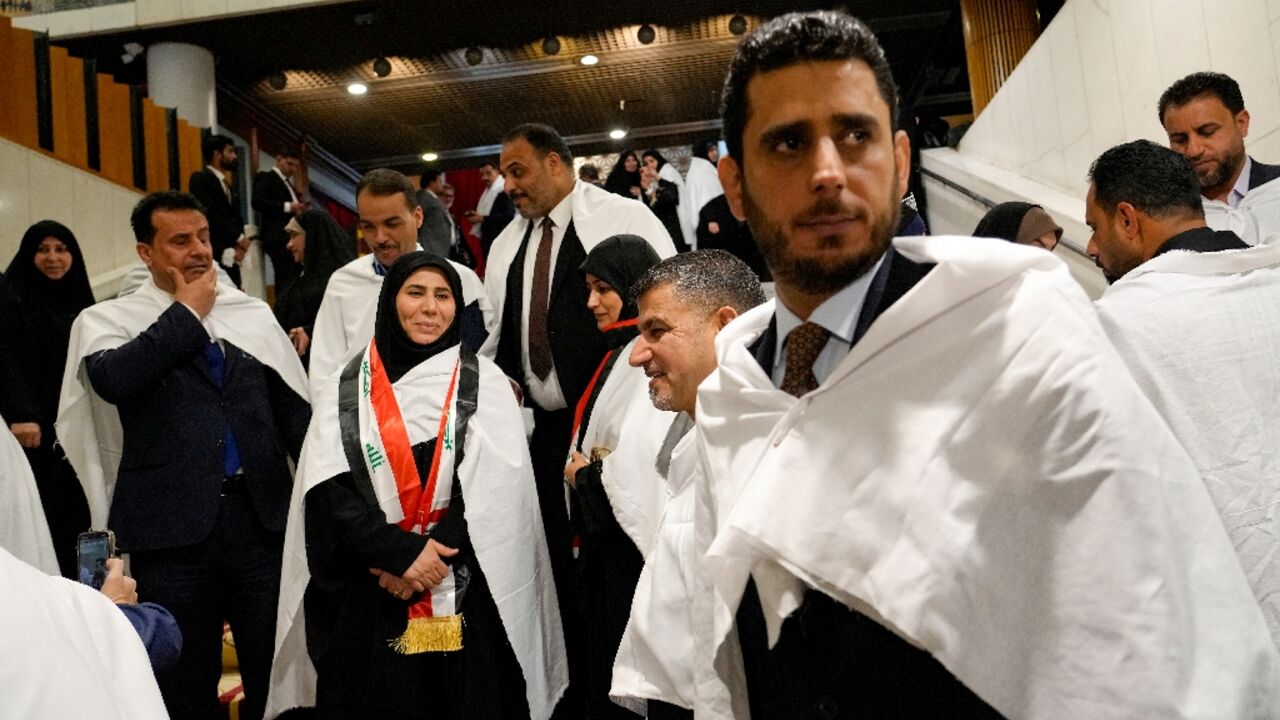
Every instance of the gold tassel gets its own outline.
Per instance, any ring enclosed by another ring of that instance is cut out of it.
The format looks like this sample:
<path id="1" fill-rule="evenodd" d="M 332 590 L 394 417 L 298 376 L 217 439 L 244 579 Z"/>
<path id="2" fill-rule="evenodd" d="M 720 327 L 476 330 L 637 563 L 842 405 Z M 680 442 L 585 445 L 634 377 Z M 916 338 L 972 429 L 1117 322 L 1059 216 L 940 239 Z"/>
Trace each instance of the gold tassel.
<path id="1" fill-rule="evenodd" d="M 413 618 L 409 620 L 406 630 L 400 637 L 389 642 L 391 647 L 396 653 L 409 655 L 427 652 L 444 652 L 462 650 L 462 614 L 443 616 Z"/>

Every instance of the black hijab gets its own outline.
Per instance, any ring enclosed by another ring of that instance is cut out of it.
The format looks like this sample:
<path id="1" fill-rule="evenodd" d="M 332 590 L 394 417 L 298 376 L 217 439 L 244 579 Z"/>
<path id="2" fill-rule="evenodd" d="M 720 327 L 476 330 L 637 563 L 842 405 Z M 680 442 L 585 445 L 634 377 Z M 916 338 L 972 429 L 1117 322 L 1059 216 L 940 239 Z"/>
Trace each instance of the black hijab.
<path id="1" fill-rule="evenodd" d="M 640 236 L 629 234 L 620 234 L 609 237 L 594 247 L 579 268 L 582 273 L 590 273 L 610 285 L 623 298 L 623 305 L 617 321 L 632 319 L 638 317 L 638 306 L 631 294 L 631 288 L 644 273 L 660 262 L 660 258 L 650 244 Z"/>
<path id="2" fill-rule="evenodd" d="M 993 207 L 980 221 L 972 233 L 976 237 L 982 237 L 1002 239 L 1012 242 L 1019 242 L 1020 229 L 1027 215 L 1034 209 L 1039 208 L 1042 214 L 1043 210 L 1039 205 L 1016 201 L 1012 201 L 999 204 Z M 1037 237 L 1047 230 L 1043 230 L 1030 237 Z M 1061 234 L 1060 228 L 1058 232 L 1060 238 Z"/>
<path id="3" fill-rule="evenodd" d="M 645 159 L 652 157 L 657 161 L 657 170 L 661 170 L 668 162 L 664 156 L 656 149 L 652 149 L 644 151 L 642 158 Z"/>
<path id="4" fill-rule="evenodd" d="M 423 251 L 416 251 L 400 257 L 388 271 L 379 294 L 374 338 L 376 346 L 390 382 L 394 383 L 413 368 L 445 350 L 459 344 L 461 337 L 459 320 L 464 308 L 463 292 L 460 277 L 446 258 Z M 396 307 L 396 297 L 411 275 L 423 268 L 433 268 L 442 272 L 447 280 L 455 301 L 456 308 L 454 319 L 437 340 L 424 346 L 411 340 L 401 325 Z"/>
<path id="5" fill-rule="evenodd" d="M 633 150 L 627 149 L 620 153 L 605 183 L 605 189 L 616 194 L 631 198 L 630 187 L 640 187 L 640 159 Z M 637 160 L 637 169 L 633 171 L 626 171 L 624 162 L 629 155 Z"/>
<path id="6" fill-rule="evenodd" d="M 32 225 L 23 236 L 18 250 L 5 272 L 5 277 L 23 305 L 25 313 L 46 312 L 65 322 L 69 331 L 70 323 L 81 310 L 93 304 L 94 300 L 82 252 L 74 235 L 66 226 L 52 220 L 43 220 Z M 50 237 L 58 240 L 66 246 L 72 258 L 71 267 L 63 277 L 53 281 L 36 267 L 34 259 L 41 242 Z"/>
<path id="7" fill-rule="evenodd" d="M 305 247 L 303 265 L 304 277 L 311 277 L 316 279 L 323 285 L 334 271 L 356 258 L 352 240 L 348 235 L 327 212 L 316 209 L 309 209 L 298 216 L 298 223 L 305 233 Z"/>

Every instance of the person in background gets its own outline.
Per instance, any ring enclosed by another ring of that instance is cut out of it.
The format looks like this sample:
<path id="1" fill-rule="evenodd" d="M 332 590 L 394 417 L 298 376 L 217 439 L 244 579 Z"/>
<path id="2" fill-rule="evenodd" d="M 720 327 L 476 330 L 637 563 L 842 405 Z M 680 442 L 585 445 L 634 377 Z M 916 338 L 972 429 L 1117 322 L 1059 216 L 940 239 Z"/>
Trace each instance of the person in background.
<path id="1" fill-rule="evenodd" d="M 466 217 L 471 226 L 471 234 L 480 240 L 481 254 L 486 260 L 493 242 L 514 217 L 515 210 L 510 197 L 504 191 L 504 180 L 495 161 L 487 160 L 480 165 L 479 170 L 485 189 L 474 211 L 466 212 Z"/>
<path id="2" fill-rule="evenodd" d="M 715 198 L 723 196 L 723 190 L 716 168 L 719 158 L 719 141 L 707 141 L 695 144 L 683 185 L 685 192 L 681 199 L 681 213 L 687 214 L 688 218 L 682 218 L 686 239 L 695 250 L 701 247 L 697 244 L 702 210 Z"/>
<path id="3" fill-rule="evenodd" d="M 314 332 L 314 324 L 330 277 L 336 270 L 355 259 L 352 239 L 326 212 L 316 209 L 308 209 L 287 224 L 286 229 L 290 237 L 287 247 L 292 257 L 302 268 L 301 275 L 277 297 L 274 311 L 277 319 L 288 335 L 302 361 L 304 368 L 309 366 L 311 338 Z"/>
<path id="4" fill-rule="evenodd" d="M 422 213 L 422 221 L 417 230 L 418 243 L 425 251 L 447 258 L 452 242 L 452 219 L 439 197 L 445 181 L 442 171 L 430 168 L 424 170 L 420 178 L 420 189 L 417 193 L 417 201 Z"/>
<path id="5" fill-rule="evenodd" d="M 264 252 L 272 263 L 276 296 L 281 295 L 301 270 L 287 249 L 288 235 L 284 228 L 291 218 L 302 213 L 308 207 L 295 188 L 294 184 L 302 167 L 300 157 L 296 151 L 286 149 L 275 155 L 275 166 L 256 175 L 254 179 L 251 198 L 253 209 L 259 213 L 259 238 Z"/>
<path id="6" fill-rule="evenodd" d="M 637 310 L 630 293 L 630 286 L 661 259 L 643 237 L 616 234 L 593 248 L 579 268 L 589 291 L 587 305 L 595 316 L 597 329 L 608 338 L 610 347 L 576 406 L 568 465 L 564 476 L 571 489 L 575 530 L 580 540 L 576 564 L 583 609 L 590 683 L 586 692 L 590 718 L 636 718 L 634 714 L 614 704 L 609 697 L 610 672 L 625 625 L 637 579 L 653 535 L 661 505 L 661 477 L 654 466 L 673 415 L 654 409 L 649 401 L 645 373 L 627 366 L 626 359 L 638 333 L 636 323 Z"/>
<path id="7" fill-rule="evenodd" d="M 237 287 L 241 284 L 239 264 L 250 244 L 244 233 L 245 223 L 240 211 L 240 198 L 231 174 L 236 170 L 238 157 L 234 143 L 229 137 L 213 133 L 202 142 L 202 153 L 206 163 L 205 167 L 192 173 L 188 181 L 189 192 L 197 198 L 205 208 L 210 225 L 211 243 L 215 260 L 230 276 Z"/>
<path id="8" fill-rule="evenodd" d="M 644 151 L 640 174 L 643 193 L 642 199 L 662 222 L 674 242 L 678 252 L 685 252 L 690 250 L 685 237 L 693 233 L 686 233 L 684 229 L 685 222 L 681 215 L 680 201 L 684 183 L 675 167 L 666 161 L 665 157 L 655 149 Z"/>
<path id="9" fill-rule="evenodd" d="M 634 150 L 628 149 L 620 153 L 603 187 L 610 192 L 626 197 L 639 200 L 642 196 L 640 170 L 641 166 L 639 158 Z"/>
<path id="10" fill-rule="evenodd" d="M 585 163 L 578 169 L 578 176 L 579 180 L 599 187 L 603 187 L 600 177 L 599 168 L 595 165 L 591 163 Z"/>
<path id="11" fill-rule="evenodd" d="M 1011 242 L 1041 248 L 1051 252 L 1055 249 L 1064 231 L 1041 206 L 1023 202 L 1012 201 L 999 204 L 986 213 L 972 232 L 972 236 L 1002 239 Z"/>
<path id="12" fill-rule="evenodd" d="M 276 677 L 309 676 L 321 717 L 337 719 L 445 717 L 481 720 L 547 719 L 567 682 L 562 635 L 519 408 L 503 372 L 462 343 L 459 322 L 462 282 L 449 260 L 423 252 L 412 252 L 396 261 L 379 293 L 373 337 L 337 376 L 328 377 L 319 393 L 290 520 L 291 535 L 283 588 L 281 638 L 298 637 L 290 628 L 302 604 L 307 647 L 281 646 Z M 306 702 L 289 685 L 272 688 L 272 712 Z"/>
<path id="13" fill-rule="evenodd" d="M 63 224 L 47 220 L 32 225 L 24 234 L 17 252 L 3 275 L 16 303 L 0 310 L 14 326 L 14 335 L 5 339 L 12 356 L 12 366 L 0 382 L 0 414 L 7 418 L 7 428 L 23 447 L 37 483 L 61 573 L 74 579 L 76 570 L 76 537 L 89 526 L 88 504 L 76 474 L 57 447 L 55 423 L 72 325 L 79 313 L 95 303 L 84 259 L 75 235 Z"/>
<path id="14" fill-rule="evenodd" d="M 473 248 L 467 238 L 461 231 L 452 213 L 452 208 L 456 195 L 455 187 L 448 183 L 443 183 L 438 194 L 439 199 L 445 210 L 450 227 L 450 233 L 451 243 L 447 257 L 452 261 L 479 273 L 483 270 L 483 260 L 477 258 L 477 248 Z"/>

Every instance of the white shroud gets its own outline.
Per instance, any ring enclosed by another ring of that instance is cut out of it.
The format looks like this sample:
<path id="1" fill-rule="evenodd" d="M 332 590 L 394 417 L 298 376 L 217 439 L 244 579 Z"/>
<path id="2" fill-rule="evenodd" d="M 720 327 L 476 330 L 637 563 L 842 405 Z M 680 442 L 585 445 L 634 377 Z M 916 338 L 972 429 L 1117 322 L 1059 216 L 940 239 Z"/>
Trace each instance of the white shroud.
<path id="1" fill-rule="evenodd" d="M 23 449 L 9 430 L 9 424 L 0 416 L 0 547 L 7 550 L 19 559 L 47 574 L 57 576 L 60 571 L 35 479 Z"/>
<path id="2" fill-rule="evenodd" d="M 569 682 L 560 617 L 545 543 L 528 450 L 513 393 L 505 377 L 492 362 L 480 357 L 480 382 L 476 410 L 466 429 L 463 461 L 458 469 L 471 545 L 488 582 L 509 642 L 522 669 L 531 719 L 546 720 Z M 339 378 L 335 376 L 320 389 L 297 473 L 286 532 L 276 636 L 276 646 L 266 718 L 273 718 L 288 708 L 315 706 L 316 671 L 306 650 L 303 596 L 310 577 L 305 548 L 305 492 L 324 481 L 350 469 L 340 439 L 337 403 Z M 415 367 L 392 385 L 412 445 L 436 438 L 443 401 L 459 355 L 456 345 Z M 398 497 L 380 493 L 381 507 L 399 513 Z M 367 400 L 363 400 L 362 416 L 367 416 Z"/>
<path id="3" fill-rule="evenodd" d="M 687 214 L 689 223 L 695 232 L 685 239 L 690 248 L 697 250 L 696 229 L 698 225 L 700 213 L 707 203 L 724 193 L 716 167 L 709 161 L 700 157 L 693 157 L 690 161 L 689 168 L 684 181 L 685 195 L 682 199 L 682 210 Z"/>
<path id="4" fill-rule="evenodd" d="M 71 580 L 48 576 L 0 549 L 0 648 L 0 695 L 3 699 L 3 717 L 28 719 L 161 720 L 168 718 L 146 651 L 135 629 L 121 611 L 101 593 Z"/>
<path id="5" fill-rule="evenodd" d="M 377 303 L 384 277 L 374 272 L 372 255 L 366 255 L 349 262 L 330 276 L 313 328 L 309 364 L 310 384 L 313 394 L 317 394 L 323 385 L 335 375 L 348 360 L 367 346 L 374 333 Z M 461 264 L 449 261 L 462 280 L 463 296 L 462 308 L 477 301 L 484 317 L 486 330 L 492 330 L 493 316 L 482 282 L 474 271 Z"/>
<path id="6" fill-rule="evenodd" d="M 698 600 L 699 720 L 744 716 L 745 691 L 733 619 L 749 574 L 757 583 L 771 644 L 810 586 L 867 615 L 933 656 L 977 695 L 1009 718 L 1280 718 L 1280 660 L 1211 499 L 1189 457 L 1138 388 L 1105 337 L 1092 306 L 1061 261 L 1049 254 L 992 240 L 952 237 L 895 239 L 900 255 L 937 266 L 878 319 L 821 387 L 799 399 L 777 390 L 746 347 L 766 329 L 774 303 L 752 310 L 724 329 L 716 340 L 719 367 L 699 389 L 697 422 L 703 481 L 699 483 L 699 540 L 709 543 Z"/>
<path id="7" fill-rule="evenodd" d="M 84 359 L 100 351 L 117 348 L 136 338 L 176 301 L 149 279 L 134 293 L 85 308 L 73 323 L 56 424 L 58 437 L 86 492 L 93 528 L 105 528 L 120 461 L 123 437 L 118 411 L 94 392 L 84 367 Z M 305 373 L 293 345 L 273 317 L 270 307 L 227 284 L 218 284 L 215 306 L 202 322 L 212 339 L 227 340 L 276 372 L 286 384 L 304 400 L 308 398 Z"/>
<path id="8" fill-rule="evenodd" d="M 1207 225 L 1216 230 L 1230 230 L 1250 245 L 1280 242 L 1280 182 L 1272 181 L 1261 185 L 1247 192 L 1238 205 L 1234 208 L 1221 201 L 1202 199 Z"/>
<path id="9" fill-rule="evenodd" d="M 1247 249 L 1207 253 L 1171 251 L 1140 265 L 1108 289 L 1097 305 L 1100 320 L 1136 381 L 1167 422 L 1196 465 L 1220 513 L 1274 638 L 1280 644 L 1280 243 Z"/>

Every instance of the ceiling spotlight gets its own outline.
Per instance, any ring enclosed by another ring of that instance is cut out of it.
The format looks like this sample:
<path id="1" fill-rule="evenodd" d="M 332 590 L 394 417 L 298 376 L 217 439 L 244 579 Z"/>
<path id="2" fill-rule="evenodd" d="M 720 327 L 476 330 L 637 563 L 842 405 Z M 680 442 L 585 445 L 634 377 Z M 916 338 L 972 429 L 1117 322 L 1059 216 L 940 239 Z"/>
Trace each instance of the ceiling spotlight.
<path id="1" fill-rule="evenodd" d="M 427 152 L 421 155 L 421 157 L 425 162 L 433 162 L 439 159 L 439 155 L 434 152 Z"/>
<path id="2" fill-rule="evenodd" d="M 580 58 L 580 63 L 585 66 L 594 66 L 599 62 L 599 58 L 595 55 L 591 54 L 587 54 Z"/>
<path id="3" fill-rule="evenodd" d="M 732 34 L 737 35 L 742 35 L 747 31 L 748 25 L 747 19 L 742 14 L 736 14 L 729 20 L 729 29 Z"/>
<path id="4" fill-rule="evenodd" d="M 287 85 L 288 80 L 286 74 L 280 71 L 272 72 L 268 77 L 268 83 L 271 88 L 277 91 L 283 91 Z"/>
<path id="5" fill-rule="evenodd" d="M 384 78 L 391 74 L 392 68 L 388 59 L 383 56 L 379 56 L 373 61 L 372 68 L 375 75 L 380 78 Z"/>
<path id="6" fill-rule="evenodd" d="M 483 62 L 484 56 L 483 51 L 478 47 L 472 46 L 467 48 L 464 55 L 467 63 L 472 66 L 478 65 Z"/>
<path id="7" fill-rule="evenodd" d="M 615 128 L 609 131 L 609 136 L 611 139 L 618 140 L 624 139 L 627 135 L 627 130 L 620 128 Z"/>
<path id="8" fill-rule="evenodd" d="M 359 96 L 366 94 L 368 90 L 368 86 L 363 83 L 357 82 L 353 82 L 348 85 L 347 88 L 348 93 Z"/>
<path id="9" fill-rule="evenodd" d="M 553 56 L 559 53 L 561 48 L 561 44 L 559 40 L 556 36 L 552 35 L 546 38 L 542 43 L 542 48 L 547 56 Z"/>
<path id="10" fill-rule="evenodd" d="M 652 25 L 645 23 L 637 30 L 637 38 L 641 44 L 647 45 L 653 43 L 656 38 L 656 32 Z"/>

